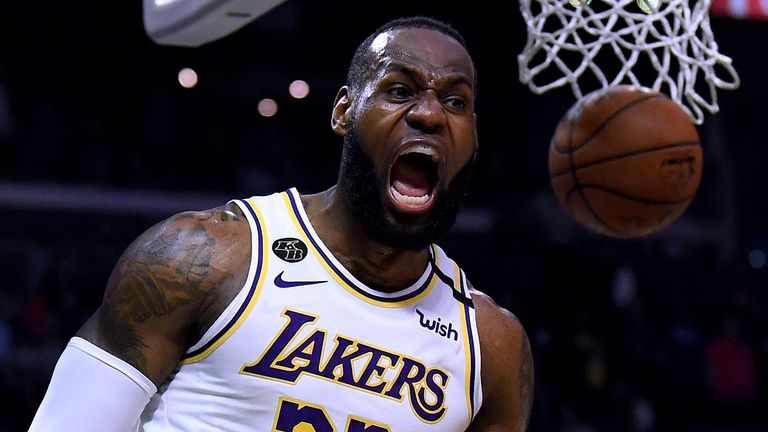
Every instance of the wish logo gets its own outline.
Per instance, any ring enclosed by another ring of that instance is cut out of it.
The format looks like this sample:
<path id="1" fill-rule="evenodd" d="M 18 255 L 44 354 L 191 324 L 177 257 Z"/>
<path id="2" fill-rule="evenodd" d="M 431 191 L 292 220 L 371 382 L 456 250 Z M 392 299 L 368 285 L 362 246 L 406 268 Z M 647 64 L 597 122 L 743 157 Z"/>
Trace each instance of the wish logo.
<path id="1" fill-rule="evenodd" d="M 308 249 L 305 243 L 299 239 L 293 238 L 282 238 L 273 242 L 272 247 L 273 252 L 281 259 L 289 263 L 298 262 L 304 259 L 308 253 Z"/>
<path id="2" fill-rule="evenodd" d="M 436 320 L 427 318 L 424 313 L 417 309 L 416 312 L 419 316 L 419 322 L 422 327 L 448 339 L 453 339 L 454 341 L 458 341 L 458 331 L 453 328 L 453 324 L 449 322 L 448 325 L 441 322 L 441 318 L 439 316 Z"/>

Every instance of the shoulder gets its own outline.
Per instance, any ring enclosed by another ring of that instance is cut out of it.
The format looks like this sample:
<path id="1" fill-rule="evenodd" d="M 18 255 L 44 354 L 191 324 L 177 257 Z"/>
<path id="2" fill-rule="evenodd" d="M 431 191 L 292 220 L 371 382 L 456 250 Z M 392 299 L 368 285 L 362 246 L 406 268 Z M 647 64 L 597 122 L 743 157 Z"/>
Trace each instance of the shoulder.
<path id="1" fill-rule="evenodd" d="M 226 304 L 246 278 L 251 256 L 251 244 L 250 227 L 245 216 L 236 204 L 230 203 L 223 206 L 201 211 L 189 211 L 176 214 L 147 230 L 130 245 L 121 257 L 107 286 L 107 296 L 112 291 L 137 295 L 156 300 L 156 305 L 144 311 L 159 316 L 176 305 L 200 304 L 196 310 L 212 312 L 220 308 L 211 306 L 221 303 L 218 299 L 223 298 Z M 216 316 L 207 317 L 193 314 L 190 318 L 196 326 L 204 325 Z"/>
<path id="2" fill-rule="evenodd" d="M 475 307 L 479 327 L 482 326 L 489 335 L 504 336 L 510 336 L 503 339 L 509 343 L 517 342 L 518 345 L 526 335 L 525 330 L 521 322 L 513 313 L 497 304 L 491 297 L 470 285 L 470 293 Z"/>
<path id="3" fill-rule="evenodd" d="M 215 318 L 214 310 L 221 302 L 223 288 L 235 287 L 246 278 L 250 256 L 249 226 L 245 217 L 233 203 L 204 211 L 185 212 L 174 215 L 148 229 L 131 243 L 120 257 L 109 278 L 101 305 L 94 315 L 78 332 L 78 336 L 85 338 L 136 367 L 156 383 L 161 383 L 174 366 L 185 349 L 189 337 L 199 331 Z"/>
<path id="4" fill-rule="evenodd" d="M 161 237 L 172 240 L 172 244 L 188 242 L 196 243 L 203 240 L 217 242 L 228 241 L 249 230 L 247 221 L 241 209 L 233 202 L 222 206 L 200 211 L 189 211 L 178 213 L 164 220 L 147 230 L 141 237 Z"/>
<path id="5" fill-rule="evenodd" d="M 525 328 L 518 318 L 511 312 L 500 306 L 488 295 L 479 291 L 470 285 L 470 291 L 475 307 L 481 354 L 481 378 L 483 390 L 483 405 L 472 430 L 498 430 L 493 427 L 499 427 L 503 430 L 521 431 L 525 430 L 530 412 L 533 395 L 533 365 L 530 345 Z M 477 427 L 479 423 L 485 427 Z"/>
<path id="6" fill-rule="evenodd" d="M 135 252 L 146 257 L 166 258 L 171 261 L 180 261 L 207 262 L 215 266 L 214 270 L 226 270 L 233 258 L 240 257 L 246 243 L 250 243 L 249 226 L 245 216 L 236 204 L 230 203 L 226 205 L 201 211 L 189 211 L 175 214 L 147 230 L 128 247 L 127 253 Z M 216 272 L 208 272 L 209 276 L 214 276 Z"/>
<path id="7" fill-rule="evenodd" d="M 223 206 L 201 211 L 189 211 L 176 214 L 151 227 L 129 245 L 118 262 L 118 269 L 128 270 L 128 268 L 139 270 L 137 266 L 154 275 L 170 277 L 169 281 L 183 283 L 188 289 L 204 292 L 216 286 L 220 281 L 245 264 L 250 256 L 250 239 L 248 222 L 238 206 L 231 203 Z"/>
<path id="8" fill-rule="evenodd" d="M 487 377 L 491 383 L 499 377 L 507 377 L 511 374 L 518 372 L 520 367 L 525 360 L 525 355 L 530 351 L 528 338 L 525 328 L 518 318 L 511 312 L 497 304 L 490 296 L 471 287 L 470 291 L 475 308 L 481 348 L 483 380 Z"/>

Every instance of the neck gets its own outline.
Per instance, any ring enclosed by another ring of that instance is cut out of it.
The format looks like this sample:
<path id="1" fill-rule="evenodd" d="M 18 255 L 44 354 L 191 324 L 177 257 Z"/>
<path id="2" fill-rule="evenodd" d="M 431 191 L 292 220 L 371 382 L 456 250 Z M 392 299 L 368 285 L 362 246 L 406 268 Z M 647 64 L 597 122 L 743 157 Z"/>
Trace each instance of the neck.
<path id="1" fill-rule="evenodd" d="M 302 203 L 315 231 L 337 260 L 359 280 L 372 288 L 386 292 L 393 292 L 410 286 L 420 277 L 426 267 L 429 255 L 427 249 L 415 251 L 397 249 L 371 241 L 350 210 L 349 204 L 339 184 L 325 191 L 312 195 L 301 195 Z"/>

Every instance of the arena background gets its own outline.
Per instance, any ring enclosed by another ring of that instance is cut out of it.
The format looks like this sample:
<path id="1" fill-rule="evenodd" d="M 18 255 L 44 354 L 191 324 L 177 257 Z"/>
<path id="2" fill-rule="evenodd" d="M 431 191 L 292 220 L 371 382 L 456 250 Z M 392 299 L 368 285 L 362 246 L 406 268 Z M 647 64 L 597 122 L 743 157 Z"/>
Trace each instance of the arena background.
<path id="1" fill-rule="evenodd" d="M 554 200 L 547 177 L 547 150 L 554 127 L 574 98 L 564 89 L 536 97 L 517 80 L 516 57 L 524 44 L 525 30 L 515 2 L 410 1 L 364 2 L 289 0 L 233 35 L 196 49 L 155 45 L 144 33 L 140 0 L 111 2 L 7 2 L 0 13 L 0 361 L 1 430 L 26 431 L 65 343 L 99 304 L 107 276 L 122 250 L 142 231 L 177 211 L 214 207 L 231 198 L 272 192 L 294 186 L 303 192 L 318 192 L 335 183 L 341 141 L 329 128 L 332 102 L 356 45 L 376 26 L 399 15 L 424 14 L 447 20 L 465 34 L 479 72 L 478 102 L 480 158 L 469 199 L 445 247 L 463 265 L 472 281 L 519 317 L 530 333 L 536 366 L 536 397 L 530 431 L 768 431 L 768 214 L 767 173 L 768 22 L 713 17 L 712 26 L 722 53 L 731 56 L 743 82 L 740 90 L 720 93 L 721 114 L 707 117 L 700 130 L 705 156 L 703 180 L 698 195 L 684 217 L 663 232 L 643 239 L 618 241 L 595 235 L 575 225 Z M 309 97 L 298 101 L 288 97 L 287 85 L 298 78 L 311 85 Z M 184 66 L 196 69 L 200 82 L 192 89 L 181 88 L 176 75 Z M 278 114 L 268 119 L 257 115 L 257 102 L 266 96 L 279 102 Z"/>

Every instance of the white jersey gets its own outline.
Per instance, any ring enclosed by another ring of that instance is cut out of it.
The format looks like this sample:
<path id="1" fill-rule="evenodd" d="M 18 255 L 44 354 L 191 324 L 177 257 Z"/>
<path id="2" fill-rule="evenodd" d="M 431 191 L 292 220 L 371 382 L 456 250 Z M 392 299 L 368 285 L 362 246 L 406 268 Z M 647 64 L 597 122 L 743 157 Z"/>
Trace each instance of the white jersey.
<path id="1" fill-rule="evenodd" d="M 315 232 L 305 213 L 298 192 L 293 189 L 281 193 L 235 201 L 246 215 L 252 232 L 252 258 L 247 280 L 241 291 L 198 343 L 190 348 L 175 374 L 152 399 L 142 415 L 139 431 L 203 431 L 370 432 L 465 431 L 481 406 L 480 355 L 475 313 L 462 270 L 437 246 L 430 246 L 431 261 L 420 278 L 411 287 L 392 293 L 374 290 L 361 283 L 337 261 Z"/>

